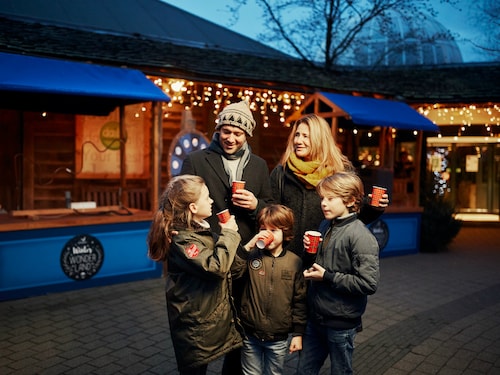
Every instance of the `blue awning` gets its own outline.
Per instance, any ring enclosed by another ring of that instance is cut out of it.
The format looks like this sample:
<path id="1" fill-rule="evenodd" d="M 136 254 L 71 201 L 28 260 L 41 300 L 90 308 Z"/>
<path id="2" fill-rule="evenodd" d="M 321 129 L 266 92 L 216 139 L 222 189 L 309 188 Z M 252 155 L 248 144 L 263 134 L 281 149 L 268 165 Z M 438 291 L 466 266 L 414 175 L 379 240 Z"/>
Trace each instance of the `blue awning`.
<path id="1" fill-rule="evenodd" d="M 356 125 L 392 127 L 399 129 L 439 132 L 438 126 L 406 104 L 401 102 L 363 97 L 321 92 L 322 96 L 348 114 Z"/>
<path id="2" fill-rule="evenodd" d="M 170 101 L 169 97 L 141 72 L 137 70 L 61 60 L 14 54 L 0 53 L 0 107 L 27 110 L 38 110 L 68 113 L 97 114 L 107 114 L 117 106 L 152 101 Z"/>

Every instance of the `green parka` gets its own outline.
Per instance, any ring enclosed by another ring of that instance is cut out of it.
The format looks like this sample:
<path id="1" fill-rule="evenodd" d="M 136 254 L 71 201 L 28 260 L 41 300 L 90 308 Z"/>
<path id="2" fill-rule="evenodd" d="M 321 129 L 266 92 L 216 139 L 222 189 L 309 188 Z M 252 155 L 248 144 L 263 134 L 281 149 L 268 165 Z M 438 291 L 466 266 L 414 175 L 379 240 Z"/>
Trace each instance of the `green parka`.
<path id="1" fill-rule="evenodd" d="M 179 370 L 207 364 L 228 352 L 242 345 L 242 337 L 237 328 L 237 321 L 231 294 L 231 278 L 230 269 L 241 239 L 239 233 L 224 228 L 218 236 L 206 229 L 199 230 L 181 230 L 173 237 L 168 256 L 168 271 L 166 283 L 166 292 L 167 308 L 172 340 Z"/>

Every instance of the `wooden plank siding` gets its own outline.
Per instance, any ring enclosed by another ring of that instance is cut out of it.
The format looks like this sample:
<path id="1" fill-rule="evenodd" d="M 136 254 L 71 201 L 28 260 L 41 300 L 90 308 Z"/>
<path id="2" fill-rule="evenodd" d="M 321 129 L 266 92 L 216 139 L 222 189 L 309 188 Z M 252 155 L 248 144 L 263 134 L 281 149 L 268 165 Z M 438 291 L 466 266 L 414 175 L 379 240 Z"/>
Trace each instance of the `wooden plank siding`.
<path id="1" fill-rule="evenodd" d="M 8 130 L 9 137 L 0 137 L 0 146 L 5 171 L 12 173 L 0 182 L 0 204 L 8 211 L 19 210 L 66 208 L 65 192 L 70 191 L 72 201 L 81 201 L 94 200 L 98 206 L 119 205 L 120 182 L 119 178 L 75 178 L 76 160 L 75 151 L 78 146 L 76 136 L 76 115 L 47 113 L 45 117 L 40 113 L 0 110 L 0 124 Z M 269 127 L 265 128 L 260 113 L 253 112 L 257 125 L 253 137 L 247 137 L 253 152 L 266 160 L 270 171 L 277 163 L 284 150 L 290 130 L 280 123 L 278 116 L 268 119 Z M 159 193 L 163 191 L 169 179 L 169 151 L 173 140 L 181 130 L 182 113 L 185 108 L 180 104 L 174 104 L 164 109 L 162 124 L 161 177 Z M 131 208 L 151 210 L 151 169 L 143 178 L 130 178 L 126 180 L 126 187 L 120 191 L 124 194 L 122 204 Z M 216 116 L 208 106 L 194 107 L 192 113 L 197 128 L 210 142 L 215 126 Z M 15 174 L 21 173 L 17 184 Z M 13 167 L 17 158 L 18 169 Z M 149 149 L 145 154 L 149 157 Z"/>
<path id="2" fill-rule="evenodd" d="M 24 112 L 24 120 L 23 127 L 24 131 L 23 176 L 23 209 L 65 208 L 65 192 L 74 190 L 74 179 L 71 171 L 74 171 L 74 144 L 75 130 L 74 123 L 75 115 L 49 114 L 44 118 L 40 113 L 30 112 Z"/>

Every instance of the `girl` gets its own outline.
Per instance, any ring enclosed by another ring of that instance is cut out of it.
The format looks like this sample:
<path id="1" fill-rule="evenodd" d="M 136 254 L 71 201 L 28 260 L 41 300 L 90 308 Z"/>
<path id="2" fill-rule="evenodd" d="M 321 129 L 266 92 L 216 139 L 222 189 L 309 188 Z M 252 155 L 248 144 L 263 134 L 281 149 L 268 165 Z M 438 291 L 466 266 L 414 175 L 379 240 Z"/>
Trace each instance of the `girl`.
<path id="1" fill-rule="evenodd" d="M 233 215 L 228 222 L 220 224 L 221 228 L 220 234 L 214 234 L 205 219 L 211 216 L 213 200 L 210 198 L 208 189 L 201 177 L 190 175 L 181 175 L 170 180 L 165 191 L 160 198 L 160 208 L 155 215 L 148 236 L 148 255 L 153 261 L 167 261 L 166 300 L 171 336 L 180 375 L 206 374 L 209 362 L 242 345 L 242 338 L 235 324 L 234 307 L 230 296 L 231 284 L 230 270 L 241 238 Z"/>

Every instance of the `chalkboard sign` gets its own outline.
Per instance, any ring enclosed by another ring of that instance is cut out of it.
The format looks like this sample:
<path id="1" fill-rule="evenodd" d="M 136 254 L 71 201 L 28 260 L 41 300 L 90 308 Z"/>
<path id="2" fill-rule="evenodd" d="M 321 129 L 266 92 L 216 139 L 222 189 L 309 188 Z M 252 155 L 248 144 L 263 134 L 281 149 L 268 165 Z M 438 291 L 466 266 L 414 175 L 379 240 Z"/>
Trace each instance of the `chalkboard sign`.
<path id="1" fill-rule="evenodd" d="M 379 219 L 372 223 L 369 227 L 369 229 L 375 237 L 378 243 L 380 252 L 384 249 L 387 244 L 389 237 L 389 230 L 388 226 L 384 221 Z"/>
<path id="2" fill-rule="evenodd" d="M 74 237 L 66 243 L 62 251 L 60 260 L 63 272 L 70 278 L 80 281 L 89 279 L 98 273 L 102 265 L 104 257 L 103 247 L 98 239 L 88 234 L 83 234 Z"/>

